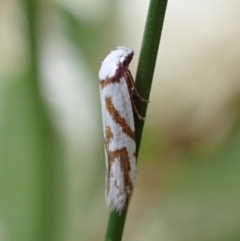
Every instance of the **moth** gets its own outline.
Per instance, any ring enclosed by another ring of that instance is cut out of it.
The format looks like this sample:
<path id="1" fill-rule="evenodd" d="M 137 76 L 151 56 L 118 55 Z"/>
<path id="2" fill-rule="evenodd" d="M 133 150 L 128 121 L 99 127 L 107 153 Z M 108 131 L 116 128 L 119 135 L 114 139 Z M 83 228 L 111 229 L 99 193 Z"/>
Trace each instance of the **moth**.
<path id="1" fill-rule="evenodd" d="M 143 119 L 138 112 L 133 100 L 133 95 L 137 95 L 142 101 L 148 102 L 141 97 L 135 87 L 133 78 L 128 67 L 133 57 L 134 53 L 131 48 L 120 46 L 111 52 L 103 61 L 99 72 L 100 86 L 100 93 L 102 112 L 106 167 L 106 185 L 105 192 L 106 202 L 110 209 L 121 213 L 129 202 L 134 186 L 136 175 L 136 154 L 135 131 L 133 112 L 134 110 L 140 119 Z"/>

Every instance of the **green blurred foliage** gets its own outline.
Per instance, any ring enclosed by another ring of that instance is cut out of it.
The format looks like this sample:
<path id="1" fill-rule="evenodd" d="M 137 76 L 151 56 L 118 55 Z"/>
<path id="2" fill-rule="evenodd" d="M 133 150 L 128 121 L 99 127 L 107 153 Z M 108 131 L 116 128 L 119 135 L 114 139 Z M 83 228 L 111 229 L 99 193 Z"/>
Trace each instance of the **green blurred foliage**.
<path id="1" fill-rule="evenodd" d="M 4 240 L 61 240 L 60 227 L 63 226 L 62 219 L 65 215 L 63 207 L 65 200 L 64 195 L 65 191 L 63 167 L 63 161 L 59 142 L 40 99 L 34 90 L 28 78 L 24 78 L 9 87 L 5 93 L 4 106 L 2 113 L 3 119 L 1 123 L 0 136 L 1 136 L 0 143 L 0 188 L 1 192 L 0 205 L 0 209 L 2 224 L 1 230 Z"/>

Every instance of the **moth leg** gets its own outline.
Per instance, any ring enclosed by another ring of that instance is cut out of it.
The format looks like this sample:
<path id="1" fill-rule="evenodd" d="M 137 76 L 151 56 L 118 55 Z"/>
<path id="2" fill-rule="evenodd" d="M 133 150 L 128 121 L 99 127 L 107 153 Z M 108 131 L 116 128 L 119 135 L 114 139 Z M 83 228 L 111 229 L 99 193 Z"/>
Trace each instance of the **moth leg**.
<path id="1" fill-rule="evenodd" d="M 150 101 L 143 98 L 139 93 L 136 87 L 135 88 L 135 83 L 132 76 L 130 71 L 127 71 L 123 74 L 127 75 L 125 77 L 131 81 L 132 89 L 131 87 L 132 91 L 132 94 L 137 96 L 142 102 L 149 103 Z"/>
<path id="2" fill-rule="evenodd" d="M 137 96 L 142 102 L 149 103 L 150 101 L 143 98 L 139 93 L 136 87 L 135 86 L 134 84 L 133 89 L 133 94 Z"/>
<path id="3" fill-rule="evenodd" d="M 131 101 L 134 112 L 135 112 L 139 119 L 144 121 L 145 119 L 146 121 L 146 117 L 142 117 L 139 113 L 135 104 L 131 96 Z"/>
<path id="4" fill-rule="evenodd" d="M 128 88 L 129 86 L 130 97 L 132 105 L 134 111 L 138 117 L 139 119 L 144 121 L 146 118 L 147 117 L 142 117 L 139 113 L 135 103 L 133 100 L 133 95 L 137 95 L 140 99 L 141 101 L 146 102 L 148 103 L 149 101 L 144 99 L 144 97 L 143 99 L 137 90 L 135 86 L 135 83 L 132 76 L 130 71 L 128 70 L 123 73 L 123 74 L 126 80 L 127 80 Z"/>

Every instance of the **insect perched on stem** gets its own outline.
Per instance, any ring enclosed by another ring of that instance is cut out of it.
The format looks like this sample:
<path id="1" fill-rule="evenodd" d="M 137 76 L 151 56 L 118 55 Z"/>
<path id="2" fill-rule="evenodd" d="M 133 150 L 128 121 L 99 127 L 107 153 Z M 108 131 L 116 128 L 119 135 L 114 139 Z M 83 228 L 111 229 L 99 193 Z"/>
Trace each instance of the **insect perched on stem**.
<path id="1" fill-rule="evenodd" d="M 121 213 L 128 203 L 130 199 L 135 181 L 136 171 L 136 155 L 135 132 L 133 109 L 139 118 L 140 119 L 145 120 L 139 113 L 133 100 L 133 95 L 137 95 L 143 102 L 149 102 L 141 97 L 135 87 L 134 80 L 128 67 L 133 57 L 133 49 L 121 46 L 111 52 L 104 60 L 99 73 L 100 85 L 100 92 L 102 111 L 103 126 L 105 147 L 106 167 L 106 191 L 105 189 L 106 202 L 110 209 Z"/>

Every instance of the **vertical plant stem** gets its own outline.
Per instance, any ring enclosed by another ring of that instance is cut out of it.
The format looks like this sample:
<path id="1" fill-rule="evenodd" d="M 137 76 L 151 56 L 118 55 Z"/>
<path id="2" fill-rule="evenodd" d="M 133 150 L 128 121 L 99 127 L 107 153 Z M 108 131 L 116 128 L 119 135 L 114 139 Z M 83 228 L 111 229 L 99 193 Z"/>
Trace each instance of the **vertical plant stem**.
<path id="1" fill-rule="evenodd" d="M 167 4 L 168 0 L 151 0 L 148 14 L 146 24 L 142 45 L 140 55 L 137 71 L 136 78 L 136 86 L 141 96 L 145 99 L 149 99 L 152 82 L 158 50 L 162 31 Z M 141 119 L 140 121 L 135 115 L 136 146 L 136 154 L 138 155 L 144 123 Z M 146 116 L 147 104 L 136 98 L 135 101 L 138 110 L 141 116 Z"/>
<path id="2" fill-rule="evenodd" d="M 136 86 L 141 96 L 145 99 L 149 99 L 150 92 L 155 66 L 158 50 L 162 29 L 166 10 L 167 4 L 167 0 L 151 0 L 150 3 L 145 29 L 141 50 L 137 72 L 136 77 Z M 127 207 L 121 215 L 120 215 L 114 211 L 110 212 L 108 227 L 106 234 L 105 241 L 121 241 L 126 217 L 127 213 Z M 138 156 L 144 122 L 136 117 L 134 117 L 135 121 L 136 143 L 136 156 Z M 138 110 L 141 115 L 144 116 L 146 115 L 147 107 L 147 103 L 145 103 L 136 98 L 135 101 Z"/>
<path id="3" fill-rule="evenodd" d="M 37 144 L 36 151 L 38 155 L 33 161 L 38 167 L 36 175 L 39 179 L 38 202 L 36 209 L 39 213 L 37 218 L 38 224 L 36 235 L 36 240 L 52 241 L 53 240 L 63 240 L 62 236 L 65 219 L 65 201 L 64 176 L 62 152 L 62 148 L 48 115 L 44 102 L 42 100 L 39 89 L 39 78 L 40 74 L 39 65 L 39 23 L 41 15 L 40 4 L 41 6 L 41 0 L 25 0 L 25 8 L 28 26 L 27 39 L 29 50 L 29 65 L 28 82 L 26 85 L 28 90 L 31 94 L 31 100 L 33 108 L 36 112 L 37 117 L 36 124 L 36 135 L 39 140 Z"/>
<path id="4" fill-rule="evenodd" d="M 124 228 L 125 221 L 127 213 L 127 207 L 121 214 L 121 215 L 115 211 L 111 211 L 110 214 L 109 218 L 108 227 L 106 235 L 105 241 L 121 241 Z"/>

